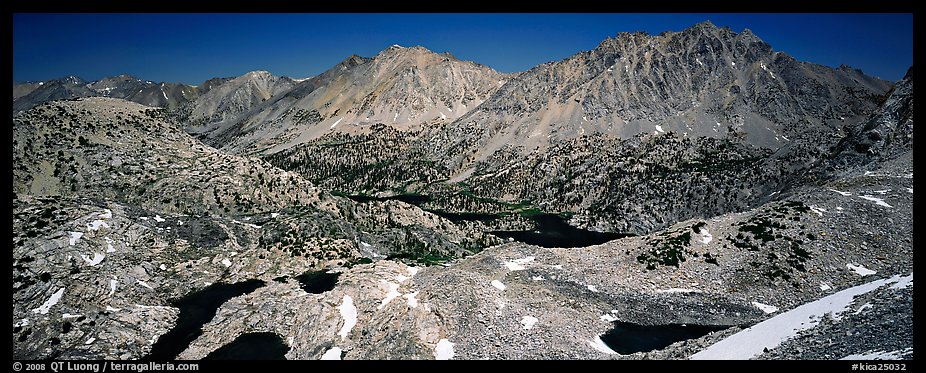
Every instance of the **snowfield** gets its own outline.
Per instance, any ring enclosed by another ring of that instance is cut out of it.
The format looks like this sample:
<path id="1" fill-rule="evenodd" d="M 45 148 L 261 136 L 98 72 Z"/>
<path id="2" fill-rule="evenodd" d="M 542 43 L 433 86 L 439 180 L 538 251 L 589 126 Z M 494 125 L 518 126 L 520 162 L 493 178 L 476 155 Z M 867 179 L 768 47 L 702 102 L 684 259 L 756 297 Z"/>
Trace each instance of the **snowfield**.
<path id="1" fill-rule="evenodd" d="M 854 297 L 871 292 L 889 284 L 894 284 L 903 281 L 912 281 L 912 274 L 905 276 L 896 275 L 890 278 L 877 280 L 837 292 L 833 294 L 805 304 L 786 312 L 782 313 L 728 337 L 689 357 L 693 360 L 703 360 L 730 359 L 734 360 L 749 359 L 762 354 L 764 349 L 774 349 L 783 342 L 795 336 L 798 332 L 815 327 L 826 313 L 831 313 L 834 320 L 839 320 L 840 314 L 849 310 L 854 301 Z"/>

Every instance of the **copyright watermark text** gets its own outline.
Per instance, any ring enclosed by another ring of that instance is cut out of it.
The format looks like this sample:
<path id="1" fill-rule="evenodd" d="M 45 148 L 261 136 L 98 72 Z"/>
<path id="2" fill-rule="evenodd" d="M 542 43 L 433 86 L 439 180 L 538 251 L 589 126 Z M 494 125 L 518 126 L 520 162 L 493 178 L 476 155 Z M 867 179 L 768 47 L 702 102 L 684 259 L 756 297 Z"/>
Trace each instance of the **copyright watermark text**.
<path id="1" fill-rule="evenodd" d="M 138 372 L 136 373 L 163 371 L 199 371 L 199 364 L 195 363 L 176 363 L 168 362 L 164 363 L 152 362 L 89 362 L 67 361 L 50 361 L 48 362 L 13 362 L 12 369 L 15 372 L 38 371 L 51 371 L 56 373 L 63 372 L 92 372 L 96 373 L 115 372 Z"/>

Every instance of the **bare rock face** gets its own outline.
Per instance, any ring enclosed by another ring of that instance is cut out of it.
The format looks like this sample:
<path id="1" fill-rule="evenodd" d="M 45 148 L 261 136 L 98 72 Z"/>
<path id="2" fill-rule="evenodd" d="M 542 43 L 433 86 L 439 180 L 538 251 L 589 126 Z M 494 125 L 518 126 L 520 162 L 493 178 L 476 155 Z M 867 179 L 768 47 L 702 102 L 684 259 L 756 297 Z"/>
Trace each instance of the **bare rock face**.
<path id="1" fill-rule="evenodd" d="M 835 161 L 839 163 L 855 163 L 888 158 L 905 151 L 912 150 L 913 142 L 914 112 L 913 77 L 913 68 L 911 67 L 903 79 L 895 85 L 890 94 L 882 103 L 878 111 L 870 119 L 846 128 L 847 136 L 839 143 L 834 155 Z"/>
<path id="2" fill-rule="evenodd" d="M 433 136 L 423 140 L 425 150 L 451 168 L 487 158 L 507 143 L 523 144 L 526 152 L 586 134 L 601 133 L 626 139 L 640 133 L 658 134 L 672 131 L 692 137 L 722 137 L 728 132 L 742 132 L 749 143 L 775 150 L 806 129 L 836 119 L 862 116 L 874 109 L 878 98 L 890 88 L 890 84 L 849 68 L 834 69 L 796 60 L 784 53 L 776 51 L 748 30 L 739 33 L 704 22 L 680 32 L 668 32 L 657 35 L 622 33 L 606 40 L 593 50 L 579 53 L 564 60 L 540 65 L 510 80 L 483 104 Z"/>
<path id="3" fill-rule="evenodd" d="M 224 83 L 204 94 L 193 102 L 188 119 L 190 128 L 197 123 L 202 123 L 206 124 L 231 120 L 272 97 L 292 89 L 298 83 L 289 77 L 277 77 L 266 71 L 253 71 Z"/>
<path id="4" fill-rule="evenodd" d="M 370 58 L 352 56 L 322 74 L 302 82 L 284 94 L 277 95 L 239 117 L 209 126 L 192 130 L 202 134 L 207 142 L 233 152 L 277 151 L 333 131 L 351 132 L 378 123 L 403 128 L 428 122 L 448 123 L 480 104 L 502 84 L 507 77 L 485 66 L 458 60 L 450 54 L 438 54 L 421 47 L 408 48 L 393 46 Z"/>

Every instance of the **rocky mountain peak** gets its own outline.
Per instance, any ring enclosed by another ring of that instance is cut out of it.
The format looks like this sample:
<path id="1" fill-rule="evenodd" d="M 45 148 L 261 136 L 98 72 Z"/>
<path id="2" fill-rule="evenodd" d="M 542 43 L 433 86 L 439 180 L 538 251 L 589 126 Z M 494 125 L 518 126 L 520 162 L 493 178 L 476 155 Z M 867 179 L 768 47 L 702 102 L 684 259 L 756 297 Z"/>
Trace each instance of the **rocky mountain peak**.
<path id="1" fill-rule="evenodd" d="M 237 111 L 240 117 L 226 116 L 227 125 L 195 130 L 206 135 L 208 141 L 224 145 L 228 150 L 254 146 L 262 149 L 287 147 L 333 132 L 351 132 L 364 131 L 374 125 L 380 124 L 404 129 L 423 124 L 449 123 L 483 102 L 503 84 L 507 76 L 475 62 L 458 60 L 449 54 L 439 54 L 421 46 L 404 47 L 393 44 L 370 58 L 353 55 L 323 73 L 300 84 L 283 94 L 259 103 L 250 110 Z M 281 138 L 286 138 L 287 142 L 280 144 Z"/>
<path id="2" fill-rule="evenodd" d="M 434 62 L 439 62 L 448 60 L 448 58 L 457 60 L 447 53 L 438 54 L 422 46 L 415 46 L 409 47 L 400 47 L 392 46 L 383 50 L 372 59 L 380 64 L 389 61 L 396 61 L 405 64 L 412 64 L 418 66 Z"/>
<path id="3" fill-rule="evenodd" d="M 360 56 L 356 54 L 353 54 L 347 58 L 336 65 L 336 67 L 339 67 L 343 69 L 351 68 L 351 67 L 363 64 L 369 61 L 369 59 Z"/>
<path id="4" fill-rule="evenodd" d="M 258 70 L 254 71 L 251 71 L 244 75 L 254 78 L 276 78 L 275 76 L 268 71 L 264 70 Z"/>
<path id="5" fill-rule="evenodd" d="M 462 142 L 473 141 L 471 153 L 451 161 L 442 157 L 452 168 L 454 162 L 480 160 L 513 143 L 512 138 L 517 138 L 523 152 L 530 152 L 563 140 L 601 132 L 626 139 L 641 133 L 659 135 L 672 131 L 687 137 L 722 137 L 731 131 L 744 134 L 749 143 L 775 150 L 811 124 L 865 115 L 877 106 L 876 98 L 889 90 L 890 83 L 856 73 L 797 61 L 777 52 L 749 30 L 739 33 L 704 22 L 679 32 L 654 35 L 643 33 L 622 33 L 607 39 L 591 51 L 578 53 L 563 60 L 539 66 L 510 80 L 491 99 L 446 129 L 451 132 L 427 141 L 458 149 Z M 473 127 L 486 122 L 489 128 L 474 134 Z M 447 149 L 430 147 L 440 154 L 447 154 Z"/>

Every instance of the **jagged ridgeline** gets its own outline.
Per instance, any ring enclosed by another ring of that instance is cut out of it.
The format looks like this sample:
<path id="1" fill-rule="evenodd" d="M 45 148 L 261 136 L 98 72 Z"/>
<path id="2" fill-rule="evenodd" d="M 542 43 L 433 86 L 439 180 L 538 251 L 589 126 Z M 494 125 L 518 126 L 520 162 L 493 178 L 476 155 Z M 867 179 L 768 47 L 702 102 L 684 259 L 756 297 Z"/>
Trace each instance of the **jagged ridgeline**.
<path id="1" fill-rule="evenodd" d="M 833 68 L 795 60 L 746 30 L 739 33 L 704 22 L 677 33 L 621 33 L 590 50 L 513 75 L 420 47 L 392 46 L 372 57 L 351 56 L 318 76 L 298 80 L 257 70 L 238 77 L 212 79 L 199 86 L 149 82 L 125 75 L 89 82 L 74 77 L 13 85 L 13 354 L 15 359 L 186 359 L 243 357 L 303 359 L 494 358 L 859 358 L 912 356 L 912 193 L 913 71 L 894 85 L 845 66 Z M 776 317 L 813 301 L 819 314 Z M 776 341 L 755 330 L 794 331 Z"/>
<path id="2" fill-rule="evenodd" d="M 683 219 L 746 209 L 768 200 L 769 195 L 814 179 L 807 171 L 833 151 L 843 127 L 859 122 L 883 100 L 892 84 L 844 66 L 837 69 L 796 60 L 772 47 L 747 30 L 740 33 L 705 22 L 682 31 L 655 35 L 623 33 L 602 42 L 596 49 L 510 76 L 481 103 L 450 123 L 427 121 L 410 129 L 385 119 L 341 127 L 321 126 L 325 134 L 274 140 L 275 147 L 250 147 L 276 166 L 298 172 L 329 189 L 352 194 L 427 194 L 434 198 L 424 206 L 445 211 L 491 213 L 507 211 L 511 204 L 525 202 L 547 212 L 571 212 L 573 224 L 608 231 L 646 233 Z M 374 64 L 400 50 L 390 49 L 373 58 Z M 259 127 L 256 114 L 249 116 L 248 125 Z M 348 69 L 342 65 L 325 74 Z M 371 108 L 373 118 L 384 113 Z M 316 90 L 331 90 L 330 84 Z"/>

